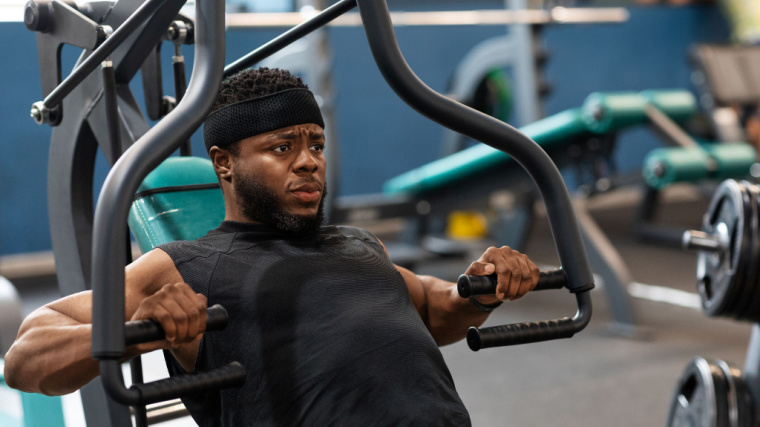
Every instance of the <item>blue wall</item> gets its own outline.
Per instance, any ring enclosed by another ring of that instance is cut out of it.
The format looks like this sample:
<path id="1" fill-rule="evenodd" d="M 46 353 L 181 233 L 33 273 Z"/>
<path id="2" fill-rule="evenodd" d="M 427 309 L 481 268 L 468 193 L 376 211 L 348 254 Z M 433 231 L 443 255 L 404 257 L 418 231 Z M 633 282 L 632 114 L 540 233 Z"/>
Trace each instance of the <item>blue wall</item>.
<path id="1" fill-rule="evenodd" d="M 717 8 L 711 6 L 657 7 L 630 7 L 631 17 L 626 24 L 587 26 L 555 26 L 544 29 L 544 39 L 551 56 L 545 73 L 554 90 L 545 102 L 547 115 L 580 105 L 591 91 L 640 90 L 650 88 L 690 88 L 686 50 L 692 42 L 725 40 L 728 32 Z M 421 117 L 397 98 L 383 81 L 375 66 L 361 28 L 334 28 L 331 33 L 334 68 L 333 79 L 337 94 L 338 135 L 341 143 L 341 194 L 379 192 L 384 181 L 402 172 L 437 158 L 444 129 Z M 0 255 L 51 249 L 47 223 L 46 182 L 50 127 L 35 125 L 28 115 L 31 104 L 41 99 L 41 93 L 34 35 L 20 23 L 0 22 L 0 55 L 7 65 L 0 70 L 0 202 Z M 505 32 L 497 27 L 398 28 L 397 37 L 409 64 L 422 80 L 435 90 L 444 92 L 452 72 L 462 57 L 479 41 Z M 638 168 L 645 153 L 659 144 L 647 132 L 639 131 L 623 135 L 618 155 L 621 168 L 630 170 Z M 231 62 L 276 35 L 279 31 L 229 30 L 227 40 L 227 59 Z M 65 71 L 70 69 L 77 53 L 75 48 L 65 48 Z M 96 171 L 98 186 L 107 172 L 101 160 Z M 204 153 L 197 132 L 193 140 L 195 153 Z M 189 49 L 185 51 L 187 63 L 193 62 Z M 139 79 L 133 91 L 140 98 Z"/>

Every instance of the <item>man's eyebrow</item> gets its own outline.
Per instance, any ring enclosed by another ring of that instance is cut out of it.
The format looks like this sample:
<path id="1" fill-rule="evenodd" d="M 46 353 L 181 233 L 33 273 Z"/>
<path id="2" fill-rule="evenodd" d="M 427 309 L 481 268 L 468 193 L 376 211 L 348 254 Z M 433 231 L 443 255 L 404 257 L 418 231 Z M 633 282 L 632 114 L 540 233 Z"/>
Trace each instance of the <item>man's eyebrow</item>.
<path id="1" fill-rule="evenodd" d="M 293 131 L 289 131 L 285 132 L 282 132 L 269 134 L 266 138 L 267 140 L 288 139 L 294 139 L 297 137 L 297 133 Z"/>
<path id="2" fill-rule="evenodd" d="M 295 131 L 284 131 L 286 132 L 281 132 L 269 134 L 266 138 L 268 140 L 276 140 L 283 139 L 288 140 L 297 139 L 299 132 Z M 309 132 L 309 138 L 313 140 L 318 140 L 326 138 L 323 132 Z"/>

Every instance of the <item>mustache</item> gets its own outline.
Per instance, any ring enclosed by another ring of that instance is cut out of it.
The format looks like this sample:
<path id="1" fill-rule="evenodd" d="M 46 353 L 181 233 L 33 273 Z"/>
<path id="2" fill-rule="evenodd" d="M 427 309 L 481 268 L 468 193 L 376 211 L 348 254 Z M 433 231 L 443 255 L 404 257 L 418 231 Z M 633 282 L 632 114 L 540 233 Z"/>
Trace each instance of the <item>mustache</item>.
<path id="1" fill-rule="evenodd" d="M 325 187 L 324 183 L 323 183 L 319 181 L 315 178 L 303 178 L 289 184 L 289 188 L 296 188 L 309 184 L 314 184 L 319 187 L 319 190 L 322 191 Z"/>

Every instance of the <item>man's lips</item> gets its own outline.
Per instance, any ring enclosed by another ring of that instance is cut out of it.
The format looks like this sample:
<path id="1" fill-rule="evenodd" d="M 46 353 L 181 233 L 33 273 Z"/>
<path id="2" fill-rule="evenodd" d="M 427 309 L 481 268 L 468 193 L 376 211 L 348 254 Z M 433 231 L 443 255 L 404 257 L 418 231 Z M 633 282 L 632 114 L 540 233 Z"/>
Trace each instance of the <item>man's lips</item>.
<path id="1" fill-rule="evenodd" d="M 318 184 L 314 183 L 310 183 L 295 187 L 290 191 L 302 202 L 307 203 L 319 201 L 321 197 L 321 188 Z"/>

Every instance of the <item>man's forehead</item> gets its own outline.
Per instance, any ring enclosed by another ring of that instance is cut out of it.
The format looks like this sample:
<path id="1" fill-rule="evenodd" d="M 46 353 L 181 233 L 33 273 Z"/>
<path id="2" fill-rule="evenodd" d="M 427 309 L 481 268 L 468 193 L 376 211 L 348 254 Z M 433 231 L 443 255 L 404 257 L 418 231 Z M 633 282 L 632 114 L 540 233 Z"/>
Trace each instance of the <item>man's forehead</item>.
<path id="1" fill-rule="evenodd" d="M 263 139 L 295 138 L 301 136 L 307 136 L 313 139 L 316 138 L 324 138 L 324 131 L 318 124 L 301 124 L 299 125 L 289 126 L 258 135 Z"/>

